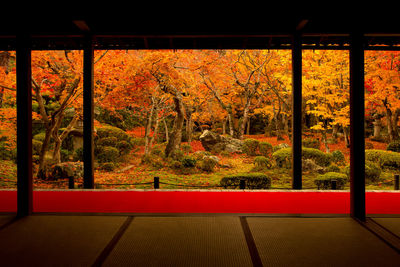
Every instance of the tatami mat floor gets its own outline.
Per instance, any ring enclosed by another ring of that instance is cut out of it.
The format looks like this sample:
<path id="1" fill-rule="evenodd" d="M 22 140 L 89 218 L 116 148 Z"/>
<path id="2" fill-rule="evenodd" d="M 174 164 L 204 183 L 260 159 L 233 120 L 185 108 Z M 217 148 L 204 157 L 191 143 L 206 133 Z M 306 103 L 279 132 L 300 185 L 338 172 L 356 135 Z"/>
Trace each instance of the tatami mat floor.
<path id="1" fill-rule="evenodd" d="M 34 215 L 16 220 L 10 215 L 0 215 L 0 266 L 399 266 L 400 258 L 399 249 L 392 245 L 383 238 L 353 219 L 346 217 L 289 217 L 213 215 L 179 216 L 134 216 L 112 215 L 95 216 L 69 215 Z M 398 239 L 400 234 L 400 218 L 372 218 L 377 225 Z"/>

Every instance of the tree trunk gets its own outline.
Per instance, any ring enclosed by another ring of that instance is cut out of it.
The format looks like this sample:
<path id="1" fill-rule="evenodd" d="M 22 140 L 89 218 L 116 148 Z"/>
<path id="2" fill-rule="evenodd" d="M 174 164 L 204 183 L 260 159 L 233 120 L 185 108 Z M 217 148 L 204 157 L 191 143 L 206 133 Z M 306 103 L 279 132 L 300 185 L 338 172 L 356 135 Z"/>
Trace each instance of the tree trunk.
<path id="1" fill-rule="evenodd" d="M 390 142 L 394 141 L 395 140 L 394 127 L 392 119 L 392 112 L 387 106 L 386 109 L 386 116 L 387 126 L 388 134 Z"/>
<path id="2" fill-rule="evenodd" d="M 39 163 L 37 177 L 39 178 L 44 179 L 46 178 L 45 167 L 45 156 L 50 142 L 50 138 L 52 134 L 53 128 L 54 127 L 47 127 L 45 131 L 45 137 L 42 143 L 42 145 L 39 156 Z"/>
<path id="3" fill-rule="evenodd" d="M 232 114 L 230 113 L 228 113 L 228 119 L 229 131 L 229 135 L 233 137 L 234 135 L 234 127 L 233 123 Z"/>
<path id="4" fill-rule="evenodd" d="M 244 108 L 242 120 L 239 131 L 239 136 L 238 136 L 240 140 L 242 140 L 244 136 L 246 125 L 247 127 L 247 123 L 249 114 L 249 106 L 250 105 L 246 104 L 245 108 Z"/>
<path id="5" fill-rule="evenodd" d="M 168 126 L 166 122 L 166 120 L 164 117 L 163 122 L 165 130 L 165 135 L 166 143 L 170 142 L 169 141 L 169 135 Z"/>
<path id="6" fill-rule="evenodd" d="M 188 109 L 186 109 L 187 113 L 186 114 L 187 118 L 186 123 L 186 131 L 187 141 L 190 146 L 192 139 L 193 123 L 192 117 L 192 113 L 190 110 L 188 113 Z"/>
<path id="7" fill-rule="evenodd" d="M 225 135 L 226 133 L 226 125 L 228 118 L 227 116 L 224 120 L 223 118 L 222 125 L 222 134 Z"/>
<path id="8" fill-rule="evenodd" d="M 145 156 L 149 154 L 150 150 L 149 143 L 150 145 L 150 135 L 152 123 L 152 121 L 155 105 L 154 99 L 152 99 L 152 105 L 150 110 L 149 113 L 146 124 L 145 133 L 145 145 L 144 154 Z"/>
<path id="9" fill-rule="evenodd" d="M 350 146 L 350 141 L 349 132 L 349 128 L 347 127 L 343 127 L 343 131 L 344 137 L 345 145 L 348 149 Z M 362 138 L 364 138 L 363 136 Z"/>
<path id="10" fill-rule="evenodd" d="M 169 157 L 173 156 L 174 152 L 180 148 L 181 141 L 182 137 L 182 130 L 184 122 L 184 109 L 182 101 L 182 96 L 178 91 L 174 97 L 175 109 L 175 110 L 177 114 L 176 115 L 174 122 L 173 130 L 172 131 L 169 142 L 167 144 L 165 151 L 165 157 Z"/>
<path id="11" fill-rule="evenodd" d="M 148 150 L 150 151 L 153 145 L 154 141 L 158 134 L 159 122 L 159 116 L 158 109 L 156 109 L 155 112 L 155 122 L 153 134 L 150 139 L 149 146 Z"/>
<path id="12" fill-rule="evenodd" d="M 332 130 L 332 138 L 334 139 L 338 138 L 337 137 L 339 129 L 339 125 L 338 124 L 334 124 L 336 125 L 333 125 Z"/>
<path id="13" fill-rule="evenodd" d="M 249 135 L 250 135 L 250 117 L 247 122 L 247 129 L 246 134 Z"/>

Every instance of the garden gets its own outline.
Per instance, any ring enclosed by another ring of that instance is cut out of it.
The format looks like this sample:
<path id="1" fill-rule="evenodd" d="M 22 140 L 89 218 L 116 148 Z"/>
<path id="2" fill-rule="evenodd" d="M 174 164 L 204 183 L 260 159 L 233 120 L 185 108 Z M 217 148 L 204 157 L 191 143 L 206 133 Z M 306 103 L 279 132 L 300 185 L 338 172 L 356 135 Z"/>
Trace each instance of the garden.
<path id="1" fill-rule="evenodd" d="M 95 157 L 95 184 L 97 189 L 153 189 L 154 177 L 159 177 L 160 189 L 239 189 L 244 180 L 248 189 L 288 189 L 292 188 L 291 153 L 291 59 L 289 50 L 97 50 L 95 54 L 95 111 L 94 153 Z M 82 51 L 63 50 L 59 51 L 32 51 L 32 110 L 33 126 L 32 153 L 35 189 L 67 189 L 72 179 L 75 188 L 82 188 L 83 162 L 83 146 Z M 304 189 L 349 189 L 349 95 L 348 52 L 335 50 L 305 50 L 303 54 L 303 137 L 302 164 Z M 394 175 L 400 173 L 400 136 L 399 132 L 400 98 L 400 52 L 367 51 L 365 71 L 365 108 L 366 180 L 367 190 L 393 190 Z M 16 108 L 15 51 L 0 51 L 0 188 L 16 188 Z"/>

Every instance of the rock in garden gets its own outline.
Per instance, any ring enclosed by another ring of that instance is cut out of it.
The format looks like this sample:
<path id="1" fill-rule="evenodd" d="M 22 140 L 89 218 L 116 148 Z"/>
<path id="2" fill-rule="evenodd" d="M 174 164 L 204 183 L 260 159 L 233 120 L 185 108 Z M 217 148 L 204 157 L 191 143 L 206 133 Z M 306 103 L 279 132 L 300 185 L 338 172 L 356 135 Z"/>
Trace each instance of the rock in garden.
<path id="1" fill-rule="evenodd" d="M 322 167 L 316 164 L 314 160 L 310 159 L 302 159 L 302 170 L 305 172 L 309 172 L 324 173 L 325 169 Z"/>
<path id="2" fill-rule="evenodd" d="M 79 178 L 83 177 L 83 163 L 81 162 L 63 162 L 53 166 L 53 169 L 51 173 L 51 177 L 54 179 L 73 178 Z"/>
<path id="3" fill-rule="evenodd" d="M 236 152 L 241 153 L 243 148 L 243 141 L 241 140 L 230 137 L 220 135 L 216 133 L 212 132 L 208 130 L 205 130 L 201 136 L 199 138 L 203 146 L 207 151 L 220 152 L 224 151 L 232 153 Z"/>

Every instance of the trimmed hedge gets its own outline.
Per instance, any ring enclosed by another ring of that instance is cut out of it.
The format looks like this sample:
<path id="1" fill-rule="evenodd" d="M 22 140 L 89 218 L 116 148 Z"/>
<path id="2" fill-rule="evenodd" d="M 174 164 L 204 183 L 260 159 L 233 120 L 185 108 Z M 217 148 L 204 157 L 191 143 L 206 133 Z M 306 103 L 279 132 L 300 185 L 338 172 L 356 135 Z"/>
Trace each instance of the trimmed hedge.
<path id="1" fill-rule="evenodd" d="M 119 128 L 107 125 L 105 126 L 103 126 L 96 129 L 98 138 L 100 139 L 108 137 L 114 137 L 118 139 L 116 140 L 121 140 L 130 141 L 130 138 L 128 134 L 121 129 Z"/>
<path id="2" fill-rule="evenodd" d="M 207 172 L 211 172 L 213 171 L 215 166 L 217 165 L 218 161 L 215 156 L 204 156 L 202 160 L 199 160 L 197 165 L 199 169 L 200 169 Z"/>
<path id="3" fill-rule="evenodd" d="M 266 142 L 260 142 L 259 145 L 259 151 L 262 156 L 270 156 L 273 150 L 273 146 L 270 143 Z"/>
<path id="4" fill-rule="evenodd" d="M 182 162 L 183 167 L 190 168 L 192 168 L 196 166 L 196 162 L 198 161 L 194 158 L 190 156 L 184 156 L 181 162 Z"/>
<path id="5" fill-rule="evenodd" d="M 345 165 L 343 164 L 345 161 L 345 157 L 343 153 L 339 150 L 334 150 L 336 151 L 331 152 L 332 157 L 332 161 L 338 164 L 342 164 Z"/>
<path id="6" fill-rule="evenodd" d="M 267 158 L 263 156 L 258 156 L 254 158 L 254 161 L 255 169 L 260 170 L 266 169 L 270 169 L 272 166 L 272 165 L 271 161 Z"/>
<path id="7" fill-rule="evenodd" d="M 271 186 L 271 180 L 267 175 L 260 173 L 238 173 L 240 174 L 236 174 L 223 177 L 220 181 L 220 185 L 224 187 L 224 188 L 239 189 L 240 187 L 240 180 L 244 179 L 246 184 L 246 188 L 253 189 L 269 189 Z"/>
<path id="8" fill-rule="evenodd" d="M 118 159 L 119 155 L 119 151 L 116 148 L 108 146 L 105 146 L 101 148 L 101 154 L 100 152 L 97 156 L 97 159 L 99 163 L 110 162 L 114 162 Z"/>
<path id="9" fill-rule="evenodd" d="M 336 189 L 343 189 L 345 184 L 347 181 L 347 175 L 342 173 L 332 172 L 328 172 L 326 173 L 318 176 L 314 181 L 314 182 L 318 187 L 318 189 L 331 189 L 332 187 L 332 181 L 335 180 L 336 182 Z"/>
<path id="10" fill-rule="evenodd" d="M 118 140 L 116 137 L 105 137 L 103 138 L 102 138 L 97 141 L 97 145 L 100 146 L 109 146 L 116 147 Z"/>
<path id="11" fill-rule="evenodd" d="M 366 150 L 365 152 L 365 156 L 366 160 L 371 161 L 379 165 L 380 168 L 385 169 L 396 170 L 400 170 L 400 153 L 391 151 L 380 150 L 376 150 L 374 149 L 372 150 Z"/>
<path id="12" fill-rule="evenodd" d="M 325 153 L 317 149 L 303 147 L 302 150 L 302 159 L 312 159 L 316 164 L 320 166 L 325 167 L 329 166 L 333 159 L 332 155 L 329 153 Z M 275 160 L 278 167 L 285 168 L 291 168 L 292 148 L 288 147 L 290 148 L 285 148 L 275 151 L 272 155 L 272 156 Z"/>
<path id="13" fill-rule="evenodd" d="M 260 142 L 258 140 L 254 139 L 245 139 L 244 141 L 243 148 L 243 152 L 248 155 L 250 156 L 254 156 L 257 155 L 257 151 L 259 147 Z"/>
<path id="14" fill-rule="evenodd" d="M 398 152 L 400 152 L 400 142 L 399 140 L 395 140 L 397 141 L 390 142 L 387 147 L 386 149 L 389 151 Z"/>
<path id="15" fill-rule="evenodd" d="M 365 179 L 369 181 L 374 182 L 378 181 L 380 177 L 380 175 L 382 171 L 378 164 L 375 163 L 367 160 L 366 162 L 365 160 Z M 348 164 L 344 169 L 344 173 L 349 177 L 350 177 L 350 167 Z"/>
<path id="16" fill-rule="evenodd" d="M 276 165 L 280 168 L 289 168 L 291 167 L 292 149 L 291 147 L 286 147 L 288 148 L 283 148 L 276 151 L 272 154 L 272 156 L 276 162 Z"/>
<path id="17" fill-rule="evenodd" d="M 304 138 L 306 139 L 302 140 L 302 146 L 307 148 L 311 148 L 318 149 L 320 148 L 320 141 L 319 139 L 309 138 Z"/>

